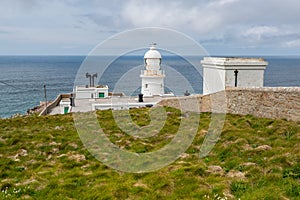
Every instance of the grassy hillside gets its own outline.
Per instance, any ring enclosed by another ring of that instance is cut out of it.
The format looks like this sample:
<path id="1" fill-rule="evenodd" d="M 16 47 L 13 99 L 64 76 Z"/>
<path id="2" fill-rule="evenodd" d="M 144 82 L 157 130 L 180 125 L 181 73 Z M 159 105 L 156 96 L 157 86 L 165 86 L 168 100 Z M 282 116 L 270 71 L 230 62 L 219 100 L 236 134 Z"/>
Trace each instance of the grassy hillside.
<path id="1" fill-rule="evenodd" d="M 198 152 L 208 128 L 210 116 L 209 112 L 201 115 L 198 133 L 192 145 L 181 157 L 172 164 L 160 170 L 154 172 L 137 174 L 120 172 L 107 167 L 93 157 L 84 147 L 75 129 L 72 115 L 63 115 L 39 117 L 33 116 L 0 120 L 0 199 L 153 199 L 300 199 L 300 123 L 283 120 L 261 119 L 250 116 L 227 115 L 221 138 L 210 154 L 205 159 L 199 159 Z M 181 114 L 178 110 L 167 108 L 169 115 L 165 126 L 157 136 L 146 139 L 136 139 L 123 133 L 114 123 L 111 111 L 97 111 L 98 118 L 105 130 L 111 141 L 122 148 L 135 152 L 144 152 L 153 151 L 167 144 L 175 133 L 180 123 Z M 148 109 L 131 110 L 132 119 L 139 125 L 144 126 L 149 123 Z"/>

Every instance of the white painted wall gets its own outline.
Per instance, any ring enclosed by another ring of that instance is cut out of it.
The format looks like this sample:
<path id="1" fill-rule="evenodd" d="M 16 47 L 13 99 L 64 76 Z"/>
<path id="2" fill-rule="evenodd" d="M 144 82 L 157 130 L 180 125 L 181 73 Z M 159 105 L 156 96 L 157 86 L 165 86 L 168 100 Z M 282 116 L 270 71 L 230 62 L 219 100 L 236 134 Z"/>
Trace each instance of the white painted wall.
<path id="1" fill-rule="evenodd" d="M 203 95 L 213 93 L 224 90 L 225 88 L 225 70 L 222 70 L 214 68 L 204 68 L 204 65 L 203 68 Z"/>
<path id="2" fill-rule="evenodd" d="M 106 110 L 110 109 L 117 110 L 127 110 L 131 108 L 139 108 L 144 107 L 148 105 L 154 105 L 158 102 L 150 102 L 144 103 L 138 102 L 140 103 L 122 103 L 106 104 L 92 104 L 92 110 Z"/>
<path id="3" fill-rule="evenodd" d="M 94 90 L 89 91 L 91 90 L 87 90 L 81 91 L 83 90 L 77 90 L 76 93 L 76 98 L 79 99 L 83 99 L 94 98 L 94 95 L 92 98 L 92 94 L 94 94 Z"/>
<path id="4" fill-rule="evenodd" d="M 163 95 L 164 93 L 164 83 L 163 78 L 165 77 L 159 76 L 141 76 L 142 78 L 142 84 L 141 93 L 146 97 L 157 95 Z M 146 86 L 147 84 L 147 88 Z"/>
<path id="5" fill-rule="evenodd" d="M 70 112 L 70 106 L 71 108 L 70 103 L 70 101 L 67 101 L 61 100 L 59 105 L 60 107 L 60 112 L 61 114 L 65 114 L 65 108 L 68 108 L 68 112 Z"/>
<path id="6" fill-rule="evenodd" d="M 88 87 L 88 88 L 81 86 L 76 86 L 75 91 L 76 95 L 76 99 L 85 99 L 96 98 L 100 98 L 99 95 L 99 93 L 104 93 L 104 98 L 108 97 L 108 89 L 107 85 L 106 87 L 99 88 L 95 87 Z"/>
<path id="7" fill-rule="evenodd" d="M 95 88 L 95 93 L 96 97 L 95 95 L 96 98 L 100 98 L 99 95 L 99 93 L 104 93 L 104 98 L 108 97 L 108 87 L 106 88 Z"/>
<path id="8" fill-rule="evenodd" d="M 238 71 L 237 82 L 237 86 L 240 87 L 263 87 L 264 77 L 264 70 L 253 70 L 241 69 L 239 70 Z M 226 70 L 225 81 L 226 88 L 227 87 L 234 87 L 235 85 L 235 81 L 234 70 L 232 69 L 230 70 Z"/>

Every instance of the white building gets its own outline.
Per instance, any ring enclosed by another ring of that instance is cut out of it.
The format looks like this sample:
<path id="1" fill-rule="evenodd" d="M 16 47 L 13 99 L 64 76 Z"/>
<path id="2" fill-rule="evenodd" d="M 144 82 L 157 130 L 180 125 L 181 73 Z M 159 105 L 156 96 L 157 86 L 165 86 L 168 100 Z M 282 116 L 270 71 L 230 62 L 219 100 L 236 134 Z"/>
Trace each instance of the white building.
<path id="1" fill-rule="evenodd" d="M 157 51 L 155 46 L 154 45 L 149 48 L 151 49 L 147 51 L 144 56 L 145 64 L 145 70 L 142 70 L 140 77 L 141 77 L 142 81 L 141 94 L 145 95 L 143 96 L 145 97 L 149 97 L 158 95 L 160 96 L 164 95 L 164 80 L 165 74 L 163 70 L 161 70 L 161 58 L 162 60 L 161 54 Z"/>
<path id="2" fill-rule="evenodd" d="M 96 86 L 76 86 L 75 90 L 76 98 L 77 99 L 90 99 L 107 98 L 108 96 L 108 86 L 106 85 L 100 85 Z"/>
<path id="3" fill-rule="evenodd" d="M 71 107 L 70 103 L 70 99 L 66 98 L 65 98 L 61 99 L 61 100 L 59 104 L 60 110 L 60 114 L 65 114 L 70 112 Z"/>
<path id="4" fill-rule="evenodd" d="M 213 57 L 205 57 L 201 62 L 203 69 L 203 93 L 204 95 L 220 91 L 225 90 L 226 87 L 263 87 L 264 77 L 264 71 L 268 63 L 264 59 L 260 58 L 235 58 Z"/>

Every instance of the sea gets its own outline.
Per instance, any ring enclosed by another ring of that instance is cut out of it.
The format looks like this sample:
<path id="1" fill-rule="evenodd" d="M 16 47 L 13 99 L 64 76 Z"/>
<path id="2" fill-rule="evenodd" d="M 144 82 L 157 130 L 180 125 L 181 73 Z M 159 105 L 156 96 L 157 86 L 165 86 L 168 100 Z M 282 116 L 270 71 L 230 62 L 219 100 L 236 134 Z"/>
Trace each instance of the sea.
<path id="1" fill-rule="evenodd" d="M 74 83 L 77 83 L 78 76 L 81 76 L 82 84 L 86 85 L 90 84 L 89 79 L 85 77 L 86 73 L 82 67 L 88 57 L 85 56 L 0 56 L 0 118 L 7 118 L 17 113 L 25 114 L 27 110 L 36 106 L 46 100 L 54 100 L 59 93 L 69 93 L 73 91 Z M 96 84 L 104 84 L 108 85 L 110 91 L 115 91 L 117 86 L 121 88 L 126 95 L 137 95 L 140 90 L 138 86 L 140 84 L 139 73 L 143 69 L 144 63 L 140 56 L 129 56 L 122 56 L 114 60 L 103 70 L 98 73 L 97 68 L 103 68 L 103 66 L 93 66 L 94 71 L 89 74 L 97 73 Z M 197 57 L 193 58 L 197 66 L 192 64 L 182 57 L 170 56 L 165 56 L 162 62 L 162 68 L 166 69 L 166 91 L 175 93 L 181 96 L 186 89 L 191 93 L 202 93 L 202 78 L 201 73 L 202 69 L 200 63 L 201 58 Z M 265 72 L 264 85 L 268 87 L 300 87 L 300 56 L 265 56 L 264 59 L 270 63 Z M 183 86 L 179 93 L 173 88 L 179 88 Z M 133 89 L 125 91 L 133 85 Z M 79 73 L 80 71 L 85 73 Z"/>

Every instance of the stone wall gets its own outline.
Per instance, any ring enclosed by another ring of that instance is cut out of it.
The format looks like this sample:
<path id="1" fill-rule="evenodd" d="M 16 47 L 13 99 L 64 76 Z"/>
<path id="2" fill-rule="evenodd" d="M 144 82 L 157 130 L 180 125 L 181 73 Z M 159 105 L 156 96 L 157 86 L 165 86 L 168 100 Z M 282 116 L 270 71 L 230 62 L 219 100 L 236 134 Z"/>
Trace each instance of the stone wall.
<path id="1" fill-rule="evenodd" d="M 296 121 L 300 121 L 300 87 L 294 88 L 290 88 L 277 87 L 273 88 L 243 88 L 245 89 L 231 88 L 226 91 L 228 113 L 247 115 L 245 114 L 250 114 L 258 117 L 275 118 L 284 118 L 290 120 Z"/>
<path id="2" fill-rule="evenodd" d="M 194 96 L 165 99 L 158 103 L 160 105 L 164 105 L 174 107 L 180 109 L 180 104 L 184 102 L 184 105 L 191 105 L 189 106 L 184 106 L 190 110 L 198 111 L 195 108 L 195 102 L 199 103 L 201 112 L 217 112 L 222 113 L 226 112 L 228 113 L 245 115 L 250 114 L 258 117 L 273 118 L 282 118 L 294 121 L 300 121 L 300 87 L 276 87 L 270 88 L 266 87 L 264 88 L 227 88 L 226 91 L 219 92 L 203 96 L 199 95 Z"/>

